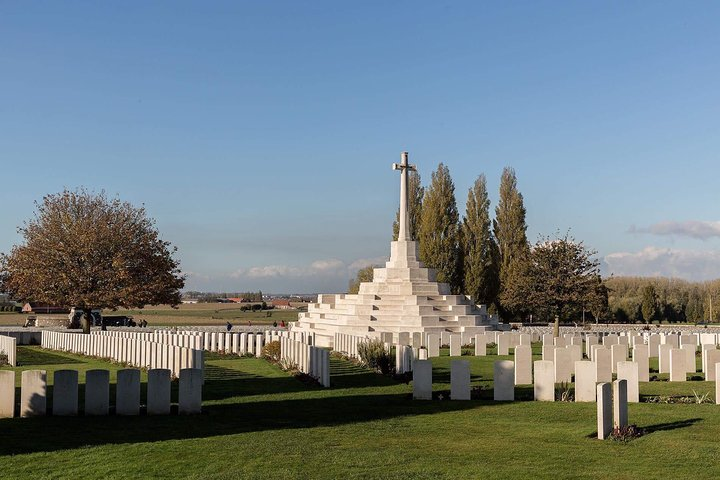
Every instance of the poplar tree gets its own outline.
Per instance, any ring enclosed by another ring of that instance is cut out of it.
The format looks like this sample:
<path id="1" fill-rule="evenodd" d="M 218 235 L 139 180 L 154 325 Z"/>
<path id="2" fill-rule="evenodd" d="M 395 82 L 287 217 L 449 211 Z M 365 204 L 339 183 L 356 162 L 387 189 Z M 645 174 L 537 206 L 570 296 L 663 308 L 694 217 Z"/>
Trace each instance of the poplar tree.
<path id="1" fill-rule="evenodd" d="M 420 257 L 427 267 L 437 269 L 437 281 L 449 284 L 452 292 L 456 294 L 461 293 L 463 280 L 461 256 L 459 241 L 460 232 L 459 223 L 459 217 L 454 192 L 454 187 L 449 170 L 444 164 L 440 163 L 437 169 L 432 175 L 431 185 L 425 191 L 422 206 L 418 236 Z"/>
<path id="2" fill-rule="evenodd" d="M 414 240 L 418 238 L 420 220 L 424 193 L 424 189 L 421 184 L 421 178 L 418 172 L 413 170 L 409 172 L 408 183 L 408 205 L 409 227 L 410 238 Z M 396 214 L 396 218 L 393 224 L 393 240 L 397 241 L 399 233 L 399 206 Z"/>
<path id="3" fill-rule="evenodd" d="M 492 232 L 489 211 L 490 202 L 486 186 L 486 179 L 484 175 L 480 175 L 468 192 L 465 215 L 462 224 L 462 250 L 464 277 L 464 293 L 469 294 L 475 303 L 489 305 L 496 302 L 499 287 L 498 268 L 498 251 L 496 242 Z"/>
<path id="4" fill-rule="evenodd" d="M 507 166 L 503 171 L 501 179 L 498 204 L 495 211 L 496 217 L 493 223 L 493 230 L 498 245 L 499 255 L 499 268 L 500 288 L 497 307 L 501 317 L 518 317 L 523 311 L 522 297 L 518 289 L 522 279 L 522 272 L 529 255 L 529 246 L 526 234 L 527 225 L 525 220 L 526 212 L 522 194 L 518 191 L 515 171 Z"/>
<path id="5" fill-rule="evenodd" d="M 648 324 L 652 322 L 658 314 L 658 298 L 654 286 L 651 284 L 644 286 L 643 291 L 641 307 L 641 312 L 644 320 Z"/>

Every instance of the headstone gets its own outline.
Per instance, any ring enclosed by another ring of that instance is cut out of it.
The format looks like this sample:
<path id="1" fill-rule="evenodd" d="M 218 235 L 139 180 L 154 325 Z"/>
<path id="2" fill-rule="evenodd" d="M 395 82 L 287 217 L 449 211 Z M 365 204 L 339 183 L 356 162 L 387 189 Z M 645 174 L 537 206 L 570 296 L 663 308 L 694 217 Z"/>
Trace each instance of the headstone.
<path id="1" fill-rule="evenodd" d="M 706 370 L 705 377 L 709 382 L 717 376 L 715 371 L 717 362 L 720 362 L 720 350 L 715 349 L 706 351 Z"/>
<path id="2" fill-rule="evenodd" d="M 553 362 L 554 360 L 554 351 L 556 347 L 551 344 L 547 344 L 549 345 L 543 345 L 542 348 L 542 360 L 546 361 L 550 361 Z"/>
<path id="3" fill-rule="evenodd" d="M 679 339 L 678 335 L 674 334 L 666 334 L 665 336 L 661 338 L 661 343 L 668 344 L 672 346 L 672 348 L 679 348 Z"/>
<path id="4" fill-rule="evenodd" d="M 486 340 L 487 338 L 485 334 L 476 334 L 475 339 L 475 356 L 485 356 L 487 353 L 487 342 Z"/>
<path id="5" fill-rule="evenodd" d="M 678 348 L 674 348 L 671 344 L 667 344 L 671 346 L 669 358 L 670 368 L 670 382 L 686 381 L 687 377 L 686 353 L 682 350 Z"/>
<path id="6" fill-rule="evenodd" d="M 514 361 L 504 360 L 503 361 L 494 361 L 494 374 L 493 378 L 494 386 L 494 401 L 514 401 Z"/>
<path id="7" fill-rule="evenodd" d="M 440 355 L 440 336 L 436 334 L 429 334 L 427 338 L 428 338 L 428 355 L 430 358 L 439 357 Z"/>
<path id="8" fill-rule="evenodd" d="M 545 345 L 554 346 L 554 338 L 552 334 L 543 334 L 542 337 L 542 342 L 545 347 Z"/>
<path id="9" fill-rule="evenodd" d="M 148 373 L 147 398 L 147 411 L 148 415 L 168 415 L 170 412 L 171 398 L 171 386 L 170 379 L 171 371 L 168 369 L 150 369 Z"/>
<path id="10" fill-rule="evenodd" d="M 715 378 L 716 396 L 715 401 L 716 405 L 720 405 L 720 364 L 716 363 L 715 366 Z"/>
<path id="11" fill-rule="evenodd" d="M 450 396 L 452 400 L 470 400 L 470 394 L 471 390 L 470 385 L 470 370 L 469 361 L 465 360 L 451 360 L 451 392 Z"/>
<path id="12" fill-rule="evenodd" d="M 612 334 L 610 334 L 603 337 L 603 345 L 608 346 L 608 347 L 612 345 L 618 344 L 618 335 Z"/>
<path id="13" fill-rule="evenodd" d="M 596 365 L 597 373 L 596 378 L 598 382 L 612 382 L 612 364 L 611 351 L 606 348 L 599 348 L 595 350 L 594 358 L 594 362 Z"/>
<path id="14" fill-rule="evenodd" d="M 703 373 L 707 373 L 707 352 L 710 350 L 714 350 L 716 349 L 716 345 L 712 344 L 702 344 L 701 347 L 701 361 L 702 371 Z"/>
<path id="15" fill-rule="evenodd" d="M 680 336 L 680 344 L 681 346 L 686 345 L 692 345 L 693 347 L 697 347 L 698 342 L 698 338 L 697 334 L 683 334 L 681 335 Z"/>
<path id="16" fill-rule="evenodd" d="M 592 356 L 592 346 L 594 345 L 598 345 L 598 337 L 594 335 L 587 335 L 585 338 L 585 353 L 587 357 L 591 360 L 593 359 Z"/>
<path id="17" fill-rule="evenodd" d="M 461 356 L 461 336 L 458 334 L 450 334 L 450 357 L 457 357 Z"/>
<path id="18" fill-rule="evenodd" d="M 659 352 L 658 356 L 659 360 L 659 373 L 669 373 L 670 367 L 670 351 L 673 347 L 669 344 L 661 344 L 659 347 Z"/>
<path id="19" fill-rule="evenodd" d="M 498 335 L 497 354 L 500 355 L 509 355 L 509 350 L 511 338 L 511 335 L 506 333 Z"/>
<path id="20" fill-rule="evenodd" d="M 647 345 L 641 344 L 637 344 L 633 350 L 633 362 L 638 365 L 638 382 L 649 382 L 649 349 Z"/>
<path id="21" fill-rule="evenodd" d="M 532 350 L 530 345 L 519 345 L 515 347 L 514 356 L 514 365 L 515 371 L 514 385 L 529 385 L 533 383 L 532 376 Z"/>
<path id="22" fill-rule="evenodd" d="M 410 333 L 408 332 L 399 332 L 398 334 L 398 338 L 399 344 L 403 346 L 410 345 Z"/>
<path id="23" fill-rule="evenodd" d="M 0 370 L 0 418 L 10 418 L 14 417 L 15 395 L 15 372 L 11 370 Z"/>
<path id="24" fill-rule="evenodd" d="M 416 357 L 420 360 L 427 360 L 428 358 L 428 350 L 424 347 L 422 347 L 418 349 L 418 357 Z"/>
<path id="25" fill-rule="evenodd" d="M 180 372 L 178 400 L 178 414 L 196 414 L 201 412 L 202 402 L 202 369 L 182 369 Z"/>
<path id="26" fill-rule="evenodd" d="M 552 361 L 543 360 L 534 362 L 534 399 L 537 401 L 555 401 L 555 383 L 554 379 L 555 373 L 554 365 Z"/>
<path id="27" fill-rule="evenodd" d="M 611 349 L 611 362 L 612 373 L 617 373 L 617 363 L 623 361 L 627 360 L 628 349 L 627 345 L 618 343 L 616 344 L 612 344 Z"/>
<path id="28" fill-rule="evenodd" d="M 608 438 L 612 431 L 613 419 L 613 408 L 611 384 L 609 383 L 600 383 L 597 387 L 597 419 L 598 439 L 604 439 Z"/>
<path id="29" fill-rule="evenodd" d="M 638 364 L 634 362 L 619 362 L 617 366 L 618 371 L 617 374 L 617 380 L 626 380 L 626 397 L 628 402 L 637 403 L 639 402 Z"/>
<path id="30" fill-rule="evenodd" d="M 423 337 L 422 332 L 413 332 L 412 335 L 412 347 L 418 349 L 422 346 L 423 346 L 422 335 Z"/>
<path id="31" fill-rule="evenodd" d="M 656 334 L 650 334 L 648 338 L 649 356 L 651 358 L 657 358 L 659 355 L 660 336 Z"/>
<path id="32" fill-rule="evenodd" d="M 554 340 L 554 345 L 557 347 L 563 347 L 567 346 L 567 343 L 565 338 L 561 337 L 555 337 Z"/>
<path id="33" fill-rule="evenodd" d="M 78 413 L 78 371 L 74 370 L 58 370 L 54 372 L 53 387 L 53 415 L 58 416 L 76 416 Z"/>
<path id="34" fill-rule="evenodd" d="M 575 402 L 594 402 L 596 399 L 596 366 L 593 362 L 587 361 L 577 361 L 574 363 L 575 375 Z"/>
<path id="35" fill-rule="evenodd" d="M 566 348 L 556 348 L 554 352 L 555 382 L 555 383 L 572 382 L 572 370 L 573 366 L 571 358 L 571 352 Z"/>
<path id="36" fill-rule="evenodd" d="M 140 371 L 136 369 L 122 369 L 117 372 L 116 399 L 116 415 L 139 415 L 140 401 Z"/>
<path id="37" fill-rule="evenodd" d="M 108 415 L 109 411 L 109 371 L 101 369 L 95 369 L 86 371 L 85 396 L 85 408 L 84 412 L 86 416 L 91 415 L 95 416 L 104 415 Z"/>
<path id="38" fill-rule="evenodd" d="M 685 352 L 685 366 L 687 373 L 696 373 L 696 344 L 687 344 L 682 344 L 680 348 Z"/>
<path id="39" fill-rule="evenodd" d="M 45 370 L 23 370 L 21 376 L 21 389 L 20 416 L 25 417 L 46 415 L 46 392 L 47 386 Z"/>
<path id="40" fill-rule="evenodd" d="M 627 427 L 628 423 L 627 381 L 622 379 L 613 381 L 613 427 Z"/>
<path id="41" fill-rule="evenodd" d="M 422 400 L 432 400 L 432 364 L 430 360 L 416 360 L 413 366 L 413 399 Z"/>
<path id="42" fill-rule="evenodd" d="M 578 344 L 573 344 L 566 346 L 566 348 L 570 353 L 571 357 L 571 362 L 580 361 L 581 361 L 583 356 L 582 351 L 582 346 Z"/>

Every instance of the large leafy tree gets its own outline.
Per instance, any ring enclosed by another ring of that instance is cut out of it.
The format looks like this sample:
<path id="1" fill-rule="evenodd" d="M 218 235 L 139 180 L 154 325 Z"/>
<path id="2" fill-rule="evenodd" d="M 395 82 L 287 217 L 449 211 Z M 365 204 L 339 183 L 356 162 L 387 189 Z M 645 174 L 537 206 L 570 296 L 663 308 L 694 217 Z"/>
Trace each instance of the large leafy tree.
<path id="1" fill-rule="evenodd" d="M 651 284 L 647 284 L 643 289 L 641 308 L 642 316 L 646 323 L 651 323 L 657 316 L 659 312 L 658 309 L 658 298 L 654 286 Z"/>
<path id="2" fill-rule="evenodd" d="M 454 192 L 454 185 L 448 167 L 441 163 L 432 175 L 431 185 L 425 190 L 418 236 L 420 257 L 427 267 L 436 269 L 438 273 L 437 277 L 438 281 L 448 283 L 453 293 L 457 294 L 461 293 L 463 277 L 459 240 L 460 233 L 459 224 L 459 217 Z"/>
<path id="3" fill-rule="evenodd" d="M 496 303 L 499 286 L 498 258 L 499 254 L 496 242 L 492 233 L 489 212 L 490 202 L 486 185 L 486 179 L 484 175 L 480 175 L 469 190 L 466 206 L 466 211 L 462 224 L 462 254 L 464 269 L 464 292 L 472 297 L 474 302 L 488 305 Z"/>
<path id="4" fill-rule="evenodd" d="M 559 328 L 559 320 L 569 318 L 577 313 L 594 298 L 600 277 L 599 261 L 593 258 L 596 252 L 586 248 L 582 242 L 577 242 L 567 234 L 563 237 L 550 238 L 541 238 L 532 248 L 529 259 L 525 264 L 517 290 L 520 296 L 516 301 L 523 301 L 533 313 L 548 319 L 555 318 L 555 335 L 557 336 Z"/>
<path id="5" fill-rule="evenodd" d="M 424 194 L 424 187 L 422 187 L 420 174 L 414 170 L 409 172 L 408 181 L 408 206 L 409 230 L 410 238 L 414 239 L 418 239 L 418 234 Z M 393 240 L 397 240 L 399 233 L 399 206 L 396 214 L 396 218 L 393 224 Z"/>
<path id="6" fill-rule="evenodd" d="M 111 200 L 103 193 L 96 194 L 82 189 L 47 195 L 36 206 L 36 215 L 17 230 L 23 236 L 23 243 L 12 248 L 11 252 L 0 257 L 3 287 L 17 298 L 55 305 L 80 308 L 85 312 L 83 327 L 89 333 L 92 309 L 139 308 L 149 304 L 166 304 L 177 305 L 180 301 L 180 290 L 184 285 L 184 278 L 179 269 L 179 262 L 172 257 L 177 249 L 161 239 L 153 220 L 147 217 L 145 209 L 135 207 L 116 198 Z"/>
<path id="7" fill-rule="evenodd" d="M 518 288 L 523 280 L 522 272 L 529 255 L 529 246 L 526 234 L 526 211 L 522 194 L 518 191 L 515 171 L 507 166 L 503 171 L 501 179 L 498 204 L 495 211 L 496 216 L 492 226 L 498 246 L 500 259 L 499 266 L 500 288 L 498 308 L 501 317 L 508 319 L 512 317 L 518 317 L 523 313 L 525 305 L 519 293 Z"/>

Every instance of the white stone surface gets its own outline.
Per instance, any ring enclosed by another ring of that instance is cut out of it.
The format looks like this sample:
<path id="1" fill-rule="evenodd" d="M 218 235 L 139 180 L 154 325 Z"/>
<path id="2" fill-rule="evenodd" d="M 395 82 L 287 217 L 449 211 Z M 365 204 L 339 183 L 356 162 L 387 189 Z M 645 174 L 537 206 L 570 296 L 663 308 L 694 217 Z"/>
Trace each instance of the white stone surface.
<path id="1" fill-rule="evenodd" d="M 715 368 L 717 363 L 720 362 L 720 350 L 715 349 L 706 351 L 706 379 L 711 382 L 716 376 Z"/>
<path id="2" fill-rule="evenodd" d="M 531 346 L 522 344 L 515 347 L 514 354 L 514 364 L 515 370 L 514 381 L 515 385 L 529 385 L 533 383 L 532 372 L 532 353 Z"/>
<path id="3" fill-rule="evenodd" d="M 413 398 L 417 400 L 432 400 L 432 364 L 430 360 L 415 360 L 413 367 Z"/>
<path id="4" fill-rule="evenodd" d="M 148 371 L 147 402 L 147 411 L 148 415 L 167 415 L 170 413 L 171 399 L 171 388 L 170 377 L 171 373 L 169 369 L 153 369 Z"/>
<path id="5" fill-rule="evenodd" d="M 670 373 L 670 352 L 673 347 L 669 344 L 660 344 L 659 349 L 658 357 L 659 361 L 659 373 Z"/>
<path id="6" fill-rule="evenodd" d="M 178 414 L 196 414 L 201 413 L 202 401 L 202 371 L 199 369 L 182 369 L 180 372 L 178 398 Z"/>
<path id="7" fill-rule="evenodd" d="M 52 414 L 56 416 L 76 416 L 78 413 L 78 371 L 74 370 L 58 370 L 54 372 L 53 383 L 53 407 Z"/>
<path id="8" fill-rule="evenodd" d="M 47 391 L 46 370 L 23 370 L 21 376 L 21 390 L 20 413 L 20 417 L 40 416 L 46 414 Z"/>
<path id="9" fill-rule="evenodd" d="M 537 401 L 555 401 L 555 371 L 553 362 L 545 360 L 534 361 L 534 399 Z"/>
<path id="10" fill-rule="evenodd" d="M 503 356 L 509 355 L 509 351 L 511 340 L 511 335 L 507 333 L 502 334 L 498 335 L 497 354 L 500 355 L 505 355 Z"/>
<path id="11" fill-rule="evenodd" d="M 686 353 L 685 360 L 685 366 L 687 373 L 696 373 L 696 344 L 684 343 L 686 344 L 681 344 L 681 349 Z"/>
<path id="12" fill-rule="evenodd" d="M 622 379 L 613 381 L 613 427 L 626 427 L 628 424 L 628 412 L 627 381 Z"/>
<path id="13" fill-rule="evenodd" d="M 613 412 L 612 391 L 610 383 L 600 383 L 597 387 L 597 421 L 598 439 L 608 439 L 612 431 L 613 421 Z"/>
<path id="14" fill-rule="evenodd" d="M 595 350 L 594 358 L 594 362 L 596 365 L 596 377 L 598 382 L 612 382 L 612 362 L 611 351 L 606 348 L 600 348 Z"/>
<path id="15" fill-rule="evenodd" d="M 596 399 L 596 365 L 590 361 L 576 361 L 574 365 L 575 375 L 575 402 L 594 402 Z"/>
<path id="16" fill-rule="evenodd" d="M 611 363 L 612 373 L 617 373 L 617 363 L 623 361 L 627 361 L 628 349 L 627 345 L 618 343 L 616 344 L 612 344 L 611 349 Z"/>
<path id="17" fill-rule="evenodd" d="M 439 357 L 440 355 L 440 336 L 437 334 L 430 334 L 427 336 L 428 342 L 428 355 L 430 358 Z"/>
<path id="18" fill-rule="evenodd" d="M 618 362 L 617 369 L 617 380 L 626 380 L 626 397 L 628 402 L 637 403 L 639 402 L 638 363 L 626 361 L 624 362 Z"/>
<path id="19" fill-rule="evenodd" d="M 508 360 L 494 361 L 494 374 L 493 378 L 494 388 L 494 401 L 514 401 L 514 362 Z"/>
<path id="20" fill-rule="evenodd" d="M 465 360 L 451 360 L 451 393 L 450 395 L 452 400 L 470 400 L 470 394 L 471 390 L 470 383 L 470 370 L 469 361 Z"/>
<path id="21" fill-rule="evenodd" d="M 450 334 L 450 357 L 457 357 L 461 356 L 461 336 L 458 334 Z"/>
<path id="22" fill-rule="evenodd" d="M 109 411 L 109 371 L 102 369 L 94 369 L 86 371 L 84 415 L 89 416 L 97 416 L 108 415 Z"/>
<path id="23" fill-rule="evenodd" d="M 122 369 L 117 372 L 116 397 L 116 415 L 139 415 L 140 403 L 140 371 L 136 369 Z"/>
<path id="24" fill-rule="evenodd" d="M 555 383 L 572 382 L 572 369 L 575 367 L 572 363 L 571 352 L 566 348 L 556 348 L 554 352 L 555 382 Z"/>
<path id="25" fill-rule="evenodd" d="M 649 346 L 642 344 L 637 344 L 633 350 L 633 360 L 638 366 L 638 382 L 649 382 Z"/>
<path id="26" fill-rule="evenodd" d="M 11 418 L 14 416 L 15 398 L 15 372 L 11 370 L 0 370 L 0 418 Z"/>
<path id="27" fill-rule="evenodd" d="M 670 351 L 669 359 L 670 367 L 670 376 L 669 380 L 672 382 L 686 381 L 687 370 L 686 359 L 686 353 L 682 350 L 678 348 L 674 348 L 672 344 L 667 344 L 672 347 Z"/>

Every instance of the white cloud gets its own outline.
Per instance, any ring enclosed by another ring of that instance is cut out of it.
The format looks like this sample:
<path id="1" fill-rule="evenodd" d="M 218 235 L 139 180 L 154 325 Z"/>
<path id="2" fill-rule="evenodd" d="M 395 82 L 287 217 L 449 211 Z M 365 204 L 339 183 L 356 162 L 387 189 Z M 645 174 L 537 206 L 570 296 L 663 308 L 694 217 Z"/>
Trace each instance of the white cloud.
<path id="1" fill-rule="evenodd" d="M 720 278 L 720 251 L 681 250 L 649 246 L 638 252 L 618 252 L 607 255 L 604 259 L 610 273 L 621 276 L 663 276 L 681 278 L 692 280 L 706 280 Z"/>
<path id="2" fill-rule="evenodd" d="M 388 257 L 382 256 L 384 257 L 366 258 L 362 259 L 358 259 L 354 261 L 348 266 L 348 270 L 351 275 L 356 275 L 357 271 L 363 268 L 373 265 L 380 266 L 384 267 L 385 263 L 388 261 Z"/>
<path id="3" fill-rule="evenodd" d="M 633 225 L 629 228 L 629 233 L 634 233 L 649 234 L 663 236 L 681 236 L 704 240 L 716 237 L 720 237 L 720 222 L 716 221 L 702 221 L 690 220 L 681 222 L 675 221 L 667 221 L 661 222 L 645 227 L 637 227 Z"/>

